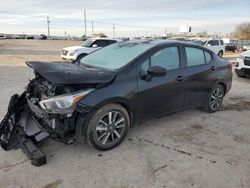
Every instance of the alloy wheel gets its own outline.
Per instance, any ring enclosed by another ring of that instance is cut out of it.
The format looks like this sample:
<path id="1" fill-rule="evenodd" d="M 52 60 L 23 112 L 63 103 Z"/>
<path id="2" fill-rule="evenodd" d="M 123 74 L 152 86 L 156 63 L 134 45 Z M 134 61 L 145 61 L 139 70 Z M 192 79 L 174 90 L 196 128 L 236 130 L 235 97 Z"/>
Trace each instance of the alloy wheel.
<path id="1" fill-rule="evenodd" d="M 125 132 L 126 123 L 125 118 L 123 114 L 117 111 L 111 111 L 102 116 L 102 117 L 98 122 L 96 126 L 96 137 L 98 142 L 102 145 L 111 145 L 119 141 L 123 136 Z"/>
<path id="2" fill-rule="evenodd" d="M 223 97 L 223 92 L 221 88 L 216 88 L 213 92 L 211 96 L 210 102 L 210 106 L 212 110 L 216 110 L 219 109 L 222 103 Z"/>

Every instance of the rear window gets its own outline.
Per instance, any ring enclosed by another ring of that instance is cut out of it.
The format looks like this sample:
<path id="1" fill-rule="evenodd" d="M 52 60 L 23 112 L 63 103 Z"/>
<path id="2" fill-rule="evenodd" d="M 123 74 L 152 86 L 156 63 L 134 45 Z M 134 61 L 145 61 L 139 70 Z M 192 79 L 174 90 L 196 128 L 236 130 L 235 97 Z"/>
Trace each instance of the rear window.
<path id="1" fill-rule="evenodd" d="M 198 48 L 190 47 L 185 47 L 186 55 L 187 59 L 187 63 L 189 67 L 192 66 L 194 66 L 206 64 L 206 62 L 203 50 Z"/>
<path id="2" fill-rule="evenodd" d="M 223 45 L 224 45 L 224 41 L 222 40 L 220 40 L 220 44 Z"/>

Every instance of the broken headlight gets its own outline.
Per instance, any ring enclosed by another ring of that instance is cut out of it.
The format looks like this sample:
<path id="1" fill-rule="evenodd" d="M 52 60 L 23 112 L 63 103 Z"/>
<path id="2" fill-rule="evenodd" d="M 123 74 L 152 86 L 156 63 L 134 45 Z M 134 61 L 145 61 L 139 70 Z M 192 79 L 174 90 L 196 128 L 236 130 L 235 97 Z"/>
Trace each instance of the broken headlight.
<path id="1" fill-rule="evenodd" d="M 46 110 L 51 113 L 69 114 L 73 112 L 75 108 L 77 103 L 88 94 L 94 90 L 95 89 L 88 89 L 90 90 L 78 91 L 69 93 L 62 95 L 61 95 L 47 99 L 40 101 L 39 104 L 40 105 L 42 109 Z"/>

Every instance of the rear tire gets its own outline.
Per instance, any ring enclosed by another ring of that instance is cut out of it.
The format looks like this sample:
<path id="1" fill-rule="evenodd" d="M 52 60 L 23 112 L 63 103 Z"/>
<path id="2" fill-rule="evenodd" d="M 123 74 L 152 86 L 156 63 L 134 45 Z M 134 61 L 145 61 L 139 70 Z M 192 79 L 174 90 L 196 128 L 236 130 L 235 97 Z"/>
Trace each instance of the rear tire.
<path id="1" fill-rule="evenodd" d="M 127 134 L 129 126 L 130 126 L 130 118 L 128 113 L 126 109 L 124 109 L 121 105 L 117 104 L 109 104 L 107 105 L 102 107 L 95 112 L 94 113 L 91 117 L 88 123 L 88 125 L 86 133 L 86 142 L 91 146 L 99 150 L 106 151 L 104 150 L 109 150 L 117 146 L 123 141 Z"/>
<path id="2" fill-rule="evenodd" d="M 223 50 L 219 51 L 218 56 L 222 58 L 223 56 L 223 51 L 221 51 Z"/>
<path id="3" fill-rule="evenodd" d="M 202 110 L 207 111 L 205 112 L 213 113 L 219 110 L 222 104 L 223 100 L 223 99 L 225 95 L 224 87 L 222 85 L 218 84 L 214 86 L 212 90 L 209 94 L 202 107 Z"/>

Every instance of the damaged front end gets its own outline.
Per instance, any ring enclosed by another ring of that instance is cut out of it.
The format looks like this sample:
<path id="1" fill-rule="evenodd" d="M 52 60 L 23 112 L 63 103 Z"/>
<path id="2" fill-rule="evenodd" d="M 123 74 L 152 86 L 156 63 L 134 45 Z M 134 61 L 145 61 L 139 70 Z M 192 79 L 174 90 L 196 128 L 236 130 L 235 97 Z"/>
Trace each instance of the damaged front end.
<path id="1" fill-rule="evenodd" d="M 50 137 L 58 141 L 63 142 L 68 144 L 73 143 L 76 139 L 76 137 L 82 137 L 78 135 L 81 130 L 75 126 L 79 114 L 83 115 L 90 111 L 90 107 L 78 105 L 78 101 L 95 89 L 87 88 L 81 90 L 77 87 L 73 85 L 69 86 L 59 85 L 55 85 L 51 83 L 37 74 L 36 76 L 28 85 L 25 92 L 20 95 L 13 95 L 9 103 L 8 111 L 0 125 L 0 143 L 3 149 L 7 151 L 20 148 L 24 151 L 31 160 L 32 164 L 36 166 L 40 166 L 46 163 L 46 155 L 37 148 L 37 144 L 45 138 Z M 76 135 L 76 129 L 78 132 Z"/>
<path id="2" fill-rule="evenodd" d="M 84 123 L 87 116 L 92 109 L 92 107 L 85 105 L 80 101 L 90 93 L 99 88 L 104 87 L 114 80 L 116 76 L 116 73 L 111 71 L 95 68 L 83 67 L 79 65 L 59 62 L 26 62 L 26 64 L 34 70 L 35 78 L 31 80 L 26 88 L 25 92 L 20 95 L 16 94 L 12 96 L 9 104 L 8 111 L 0 125 L 0 143 L 3 149 L 8 151 L 12 149 L 16 149 L 21 148 L 31 160 L 33 165 L 40 166 L 46 163 L 46 156 L 37 148 L 37 144 L 44 139 L 49 137 L 61 142 L 69 144 L 75 142 L 84 142 Z"/>

